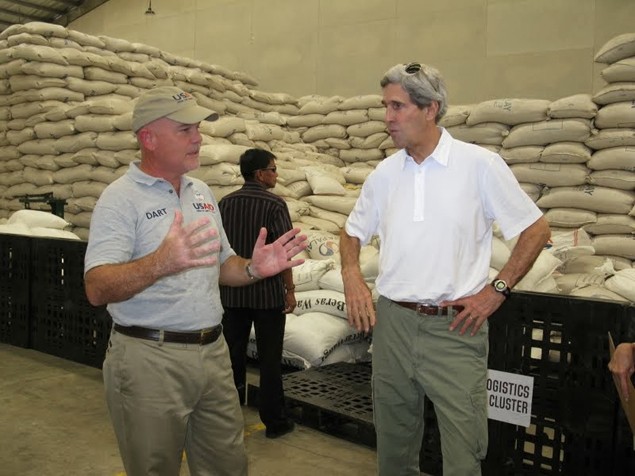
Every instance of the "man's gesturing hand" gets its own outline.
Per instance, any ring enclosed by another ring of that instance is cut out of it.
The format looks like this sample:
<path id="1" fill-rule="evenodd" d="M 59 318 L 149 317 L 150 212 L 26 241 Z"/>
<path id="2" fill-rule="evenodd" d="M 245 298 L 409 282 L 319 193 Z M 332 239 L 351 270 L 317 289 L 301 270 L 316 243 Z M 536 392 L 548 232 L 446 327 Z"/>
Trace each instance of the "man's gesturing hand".
<path id="1" fill-rule="evenodd" d="M 266 245 L 267 230 L 262 227 L 253 250 L 251 262 L 251 267 L 254 273 L 260 278 L 273 276 L 284 270 L 298 265 L 304 263 L 303 259 L 292 260 L 293 257 L 306 248 L 307 244 L 307 235 L 299 235 L 301 229 L 295 228 L 289 231 L 272 243 Z"/>
<path id="2" fill-rule="evenodd" d="M 166 236 L 156 252 L 157 265 L 161 267 L 165 275 L 174 274 L 190 268 L 214 265 L 217 260 L 216 254 L 220 248 L 217 231 L 208 226 L 211 219 L 204 217 L 183 226 L 183 214 L 176 210 L 174 220 Z"/>

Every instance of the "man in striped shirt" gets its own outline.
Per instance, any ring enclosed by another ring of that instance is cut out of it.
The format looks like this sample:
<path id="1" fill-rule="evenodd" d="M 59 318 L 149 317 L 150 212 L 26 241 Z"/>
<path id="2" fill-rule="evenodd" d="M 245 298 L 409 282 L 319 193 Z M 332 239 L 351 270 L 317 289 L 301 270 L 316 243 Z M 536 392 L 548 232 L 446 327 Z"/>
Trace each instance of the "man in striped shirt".
<path id="1" fill-rule="evenodd" d="M 292 271 L 288 269 L 277 275 L 255 282 L 251 285 L 241 288 L 221 286 L 221 297 L 225 312 L 223 319 L 223 330 L 230 352 L 234 379 L 241 403 L 245 403 L 246 371 L 246 353 L 252 322 L 255 330 L 260 368 L 259 414 L 266 427 L 266 437 L 277 438 L 293 430 L 293 422 L 287 418 L 284 403 L 281 366 L 284 333 L 286 318 L 285 314 L 293 311 L 296 305 Z M 267 190 L 275 187 L 277 178 L 275 155 L 265 149 L 248 149 L 240 158 L 240 170 L 246 182 L 242 188 L 226 196 L 219 202 L 224 228 L 232 248 L 241 256 L 249 257 L 261 228 L 268 229 L 267 243 L 272 242 L 292 228 L 290 216 L 284 200 Z"/>

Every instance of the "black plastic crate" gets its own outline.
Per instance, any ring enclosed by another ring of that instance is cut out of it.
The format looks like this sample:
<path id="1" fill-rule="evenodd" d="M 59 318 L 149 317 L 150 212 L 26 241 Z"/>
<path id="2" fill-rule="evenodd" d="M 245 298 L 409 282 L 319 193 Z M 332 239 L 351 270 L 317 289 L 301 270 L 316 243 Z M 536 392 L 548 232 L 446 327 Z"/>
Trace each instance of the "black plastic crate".
<path id="1" fill-rule="evenodd" d="M 85 295 L 83 273 L 86 242 L 54 239 L 33 239 L 32 256 L 33 263 L 31 285 L 32 300 L 31 305 L 32 326 L 31 339 L 33 349 L 92 366 L 101 367 L 110 335 L 111 321 L 104 307 L 95 307 L 89 304 Z"/>
<path id="2" fill-rule="evenodd" d="M 29 290 L 30 284 L 30 262 L 31 238 L 26 236 L 5 234 L 0 234 L 0 294 L 0 342 L 26 348 L 30 347 L 30 294 Z"/>
<path id="3" fill-rule="evenodd" d="M 629 426 L 626 416 L 621 406 L 616 415 L 615 422 L 616 433 L 615 437 L 614 453 L 613 458 L 615 462 L 614 470 L 614 474 L 626 475 L 627 474 L 635 474 L 635 437 Z"/>
<path id="4" fill-rule="evenodd" d="M 604 475 L 617 474 L 616 469 L 631 464 L 634 453 L 622 450 L 616 458 L 615 414 L 619 407 L 612 378 L 607 368 L 609 358 L 608 332 L 621 339 L 627 328 L 635 323 L 635 307 L 624 304 L 543 294 L 514 293 L 513 297 L 491 318 L 491 341 L 505 335 L 507 339 L 507 346 L 490 347 L 490 368 L 534 376 L 534 385 L 531 426 L 527 428 L 506 425 L 499 430 L 508 433 L 510 428 L 516 428 L 512 438 L 497 438 L 498 446 L 489 448 L 488 459 L 492 456 L 512 466 L 515 474 L 567 474 Z"/>

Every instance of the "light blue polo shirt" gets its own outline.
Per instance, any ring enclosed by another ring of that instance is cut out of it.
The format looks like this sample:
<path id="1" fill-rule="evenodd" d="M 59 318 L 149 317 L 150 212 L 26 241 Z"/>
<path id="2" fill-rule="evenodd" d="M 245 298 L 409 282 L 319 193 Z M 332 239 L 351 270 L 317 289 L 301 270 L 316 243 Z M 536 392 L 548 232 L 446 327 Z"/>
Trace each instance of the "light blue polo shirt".
<path id="1" fill-rule="evenodd" d="M 217 254 L 218 263 L 214 266 L 193 268 L 174 275 L 164 277 L 126 301 L 108 304 L 107 309 L 116 323 L 127 326 L 133 325 L 167 330 L 184 331 L 196 330 L 213 326 L 221 323 L 223 312 L 218 285 L 220 264 L 236 253 L 231 247 L 224 231 L 218 205 L 208 186 L 200 180 L 184 176 L 181 180 L 181 192 L 180 197 L 168 181 L 148 175 L 141 171 L 138 161 L 130 164 L 128 172 L 108 186 L 100 196 L 92 215 L 88 245 L 85 257 L 85 272 L 99 265 L 126 263 L 143 257 L 156 250 L 164 239 L 173 221 L 176 209 L 182 212 L 184 225 L 204 216 L 210 217 L 210 226 L 217 230 L 222 249 Z"/>

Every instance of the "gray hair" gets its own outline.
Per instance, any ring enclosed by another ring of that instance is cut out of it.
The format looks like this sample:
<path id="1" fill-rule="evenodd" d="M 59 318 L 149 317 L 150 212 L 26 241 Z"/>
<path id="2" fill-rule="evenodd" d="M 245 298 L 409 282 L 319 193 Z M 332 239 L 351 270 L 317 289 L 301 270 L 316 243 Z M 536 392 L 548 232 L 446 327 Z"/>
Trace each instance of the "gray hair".
<path id="1" fill-rule="evenodd" d="M 411 100 L 421 108 L 429 106 L 435 100 L 438 104 L 439 108 L 435 119 L 437 124 L 447 111 L 447 92 L 444 81 L 439 71 L 433 67 L 420 63 L 411 63 L 409 64 L 398 64 L 389 69 L 384 75 L 380 82 L 382 88 L 389 84 L 398 84 L 407 92 Z M 406 69 L 415 69 L 416 71 L 409 73 Z"/>

